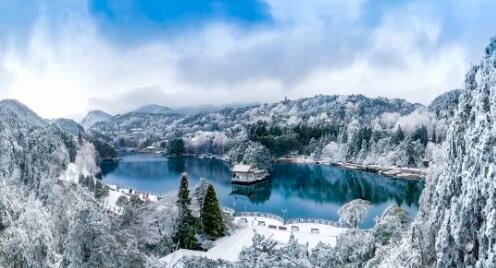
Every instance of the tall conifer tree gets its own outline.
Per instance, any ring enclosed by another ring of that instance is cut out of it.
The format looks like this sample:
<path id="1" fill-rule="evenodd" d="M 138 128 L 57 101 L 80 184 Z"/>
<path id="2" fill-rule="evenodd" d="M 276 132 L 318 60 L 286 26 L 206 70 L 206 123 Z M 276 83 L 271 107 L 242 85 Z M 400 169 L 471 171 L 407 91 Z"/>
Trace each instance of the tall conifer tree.
<path id="1" fill-rule="evenodd" d="M 178 224 L 178 228 L 176 233 L 174 237 L 174 242 L 177 243 L 180 248 L 193 249 L 198 249 L 198 242 L 195 236 L 199 229 L 199 223 L 198 219 L 193 216 L 189 207 L 191 203 L 191 198 L 189 197 L 188 180 L 187 174 L 183 173 L 181 176 L 180 186 L 178 194 L 178 198 L 177 203 L 179 210 Z"/>
<path id="2" fill-rule="evenodd" d="M 203 205 L 201 211 L 201 218 L 203 225 L 205 233 L 209 235 L 210 237 L 215 238 L 222 236 L 224 233 L 224 224 L 221 209 L 215 191 L 214 187 L 210 184 L 208 187 L 204 200 Z"/>

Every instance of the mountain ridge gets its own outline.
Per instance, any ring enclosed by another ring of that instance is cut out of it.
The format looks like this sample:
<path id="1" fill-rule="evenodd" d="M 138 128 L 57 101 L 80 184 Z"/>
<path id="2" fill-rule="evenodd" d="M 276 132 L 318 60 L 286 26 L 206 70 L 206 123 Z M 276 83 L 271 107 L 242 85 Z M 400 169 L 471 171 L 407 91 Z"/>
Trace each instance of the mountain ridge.
<path id="1" fill-rule="evenodd" d="M 89 128 L 95 124 L 101 122 L 106 121 L 113 117 L 112 115 L 103 111 L 99 110 L 93 110 L 88 112 L 86 116 L 81 120 L 80 124 L 85 128 Z"/>
<path id="2" fill-rule="evenodd" d="M 166 114 L 171 113 L 174 111 L 172 109 L 166 106 L 164 106 L 156 104 L 147 104 L 133 111 L 130 112 L 135 113 L 143 113 L 162 114 Z"/>

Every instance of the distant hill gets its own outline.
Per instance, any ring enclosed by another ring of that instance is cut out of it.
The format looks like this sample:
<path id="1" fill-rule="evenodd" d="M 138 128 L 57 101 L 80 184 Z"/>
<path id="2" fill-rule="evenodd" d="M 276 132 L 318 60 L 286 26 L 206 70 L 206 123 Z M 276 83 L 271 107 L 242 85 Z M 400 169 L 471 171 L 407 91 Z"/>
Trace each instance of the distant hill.
<path id="1" fill-rule="evenodd" d="M 16 100 L 9 99 L 5 99 L 0 101 L 0 114 L 7 114 L 10 116 L 14 117 L 20 121 L 24 122 L 28 122 L 31 124 L 38 126 L 45 126 L 48 122 L 40 117 L 29 108 L 25 105 Z"/>
<path id="2" fill-rule="evenodd" d="M 458 106 L 459 100 L 462 90 L 460 89 L 456 89 L 444 93 L 435 98 L 428 107 L 430 111 L 434 112 L 438 118 L 445 118 L 454 116 L 454 112 Z"/>
<path id="3" fill-rule="evenodd" d="M 92 125 L 91 130 L 113 141 L 116 148 L 144 148 L 150 146 L 157 148 L 162 147 L 164 143 L 178 136 L 182 137 L 185 143 L 185 151 L 192 154 L 209 153 L 219 155 L 235 155 L 237 151 L 248 150 L 243 145 L 258 143 L 269 150 L 273 157 L 292 155 L 303 155 L 317 159 L 420 167 L 424 160 L 428 141 L 443 142 L 446 131 L 446 120 L 438 125 L 435 116 L 427 107 L 400 99 L 372 98 L 361 95 L 339 96 L 318 95 L 313 97 L 235 108 L 226 108 L 212 112 L 188 113 L 179 113 L 153 105 L 142 108 L 135 112 L 115 116 L 110 120 Z"/>
<path id="4" fill-rule="evenodd" d="M 173 110 L 168 107 L 155 104 L 151 104 L 138 108 L 140 109 L 135 110 L 134 113 L 139 113 L 158 114 L 168 114 L 173 112 Z"/>
<path id="5" fill-rule="evenodd" d="M 109 114 L 105 112 L 97 110 L 93 110 L 95 111 L 91 111 L 83 118 L 84 119 L 80 122 L 83 127 L 87 129 L 91 127 L 95 124 L 101 122 L 107 121 L 113 117 Z"/>
<path id="6" fill-rule="evenodd" d="M 60 126 L 60 127 L 66 131 L 67 131 L 76 136 L 84 134 L 84 129 L 81 125 L 71 119 L 59 118 L 55 120 L 55 123 Z"/>
<path id="7" fill-rule="evenodd" d="M 218 112 L 225 109 L 234 108 L 241 108 L 258 105 L 258 103 L 245 103 L 243 104 L 237 104 L 215 105 L 204 105 L 190 106 L 174 108 L 173 110 L 178 113 L 183 114 L 187 114 L 192 115 L 200 113 L 209 113 Z"/>

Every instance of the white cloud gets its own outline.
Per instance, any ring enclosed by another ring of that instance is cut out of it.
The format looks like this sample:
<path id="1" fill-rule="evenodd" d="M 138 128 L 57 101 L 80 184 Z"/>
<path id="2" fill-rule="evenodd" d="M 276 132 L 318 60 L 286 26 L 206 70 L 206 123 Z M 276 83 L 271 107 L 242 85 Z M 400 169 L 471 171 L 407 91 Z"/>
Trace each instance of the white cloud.
<path id="1" fill-rule="evenodd" d="M 45 117 L 80 116 L 90 109 L 100 109 L 113 113 L 121 113 L 152 102 L 174 107 L 201 104 L 219 104 L 249 102 L 267 102 L 279 100 L 286 96 L 294 98 L 322 94 L 343 94 L 360 93 L 371 96 L 399 97 L 426 104 L 441 92 L 461 86 L 468 63 L 477 61 L 466 51 L 473 48 L 454 39 L 446 39 L 446 21 L 424 3 L 399 5 L 384 13 L 376 25 L 363 22 L 365 1 L 315 1 L 311 2 L 268 0 L 274 21 L 271 25 L 244 28 L 233 24 L 214 22 L 198 29 L 132 46 L 117 45 L 107 39 L 90 16 L 83 9 L 66 16 L 55 26 L 49 23 L 44 15 L 40 16 L 29 35 L 26 47 L 0 39 L 0 71 L 0 97 L 17 98 Z M 52 27 L 60 27 L 55 32 Z"/>

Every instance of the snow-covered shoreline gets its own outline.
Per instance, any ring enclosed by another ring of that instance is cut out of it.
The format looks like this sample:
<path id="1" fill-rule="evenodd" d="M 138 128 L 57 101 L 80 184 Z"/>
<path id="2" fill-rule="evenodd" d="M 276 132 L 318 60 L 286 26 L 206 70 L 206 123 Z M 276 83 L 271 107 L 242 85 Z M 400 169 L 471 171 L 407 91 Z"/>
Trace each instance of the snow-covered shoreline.
<path id="1" fill-rule="evenodd" d="M 374 164 L 364 164 L 348 162 L 341 161 L 335 162 L 319 160 L 315 160 L 310 158 L 300 157 L 282 157 L 277 159 L 276 158 L 276 162 L 291 163 L 306 164 L 317 164 L 337 166 L 343 168 L 351 170 L 356 170 L 368 172 L 375 173 L 389 177 L 402 179 L 424 181 L 426 174 L 426 169 L 404 167 L 392 166 L 387 167 Z"/>

